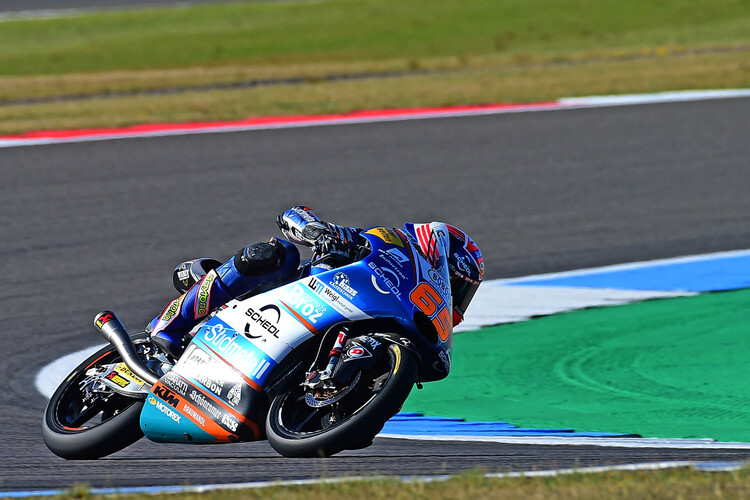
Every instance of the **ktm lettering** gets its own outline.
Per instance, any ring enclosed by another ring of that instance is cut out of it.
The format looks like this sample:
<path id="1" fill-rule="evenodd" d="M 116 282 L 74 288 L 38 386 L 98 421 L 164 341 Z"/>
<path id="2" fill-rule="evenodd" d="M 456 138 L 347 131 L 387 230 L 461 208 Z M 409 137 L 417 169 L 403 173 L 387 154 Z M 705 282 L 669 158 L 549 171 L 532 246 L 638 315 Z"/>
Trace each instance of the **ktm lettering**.
<path id="1" fill-rule="evenodd" d="M 153 389 L 154 394 L 158 396 L 168 404 L 176 409 L 181 401 L 177 398 L 173 392 L 163 386 L 158 386 Z"/>

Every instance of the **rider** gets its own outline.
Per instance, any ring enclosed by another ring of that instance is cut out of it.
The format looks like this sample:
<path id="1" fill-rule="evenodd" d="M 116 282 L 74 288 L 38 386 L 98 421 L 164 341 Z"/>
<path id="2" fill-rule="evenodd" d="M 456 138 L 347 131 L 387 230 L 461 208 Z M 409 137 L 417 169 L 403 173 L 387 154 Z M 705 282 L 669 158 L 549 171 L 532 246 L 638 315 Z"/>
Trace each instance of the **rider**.
<path id="1" fill-rule="evenodd" d="M 295 245 L 285 240 L 272 237 L 269 242 L 254 243 L 239 251 L 224 264 L 211 259 L 198 259 L 184 263 L 176 269 L 175 284 L 179 286 L 178 278 L 186 286 L 194 282 L 187 291 L 171 302 L 150 324 L 152 341 L 174 359 L 178 358 L 189 338 L 185 334 L 203 318 L 233 298 L 261 289 L 271 289 L 301 277 L 301 272 L 314 274 L 355 261 L 360 229 L 336 225 L 323 221 L 308 207 L 294 206 L 277 217 L 277 224 L 281 231 L 291 242 L 313 248 L 312 269 L 300 271 L 300 254 Z M 428 260 L 435 257 L 435 244 L 431 237 L 433 228 L 448 228 L 450 243 L 448 259 L 453 303 L 453 326 L 459 324 L 483 277 L 484 266 L 480 250 L 469 236 L 454 226 L 435 222 L 428 224 L 404 224 L 406 229 Z"/>

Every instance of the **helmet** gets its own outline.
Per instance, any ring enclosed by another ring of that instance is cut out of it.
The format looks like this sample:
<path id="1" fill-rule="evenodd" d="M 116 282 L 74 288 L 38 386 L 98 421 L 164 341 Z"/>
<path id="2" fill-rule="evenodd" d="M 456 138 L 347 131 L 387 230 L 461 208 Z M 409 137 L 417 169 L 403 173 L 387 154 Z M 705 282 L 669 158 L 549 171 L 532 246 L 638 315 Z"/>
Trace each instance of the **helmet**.
<path id="1" fill-rule="evenodd" d="M 448 259 L 453 305 L 453 322 L 454 326 L 460 323 L 469 304 L 473 298 L 483 278 L 484 266 L 482 254 L 475 242 L 464 232 L 452 225 L 446 224 L 449 232 L 450 244 Z"/>

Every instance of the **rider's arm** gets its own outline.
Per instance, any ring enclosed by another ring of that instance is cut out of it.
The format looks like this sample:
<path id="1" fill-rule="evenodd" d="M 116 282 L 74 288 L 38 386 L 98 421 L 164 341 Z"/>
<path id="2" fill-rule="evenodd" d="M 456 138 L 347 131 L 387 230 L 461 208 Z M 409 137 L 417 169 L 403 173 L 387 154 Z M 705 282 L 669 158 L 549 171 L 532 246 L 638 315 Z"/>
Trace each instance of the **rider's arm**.
<path id="1" fill-rule="evenodd" d="M 328 256 L 338 257 L 342 260 L 351 260 L 356 249 L 359 234 L 361 229 L 331 224 L 320 219 L 311 208 L 301 206 L 294 206 L 277 217 L 277 223 L 284 236 L 293 242 L 313 248 L 313 260 Z"/>

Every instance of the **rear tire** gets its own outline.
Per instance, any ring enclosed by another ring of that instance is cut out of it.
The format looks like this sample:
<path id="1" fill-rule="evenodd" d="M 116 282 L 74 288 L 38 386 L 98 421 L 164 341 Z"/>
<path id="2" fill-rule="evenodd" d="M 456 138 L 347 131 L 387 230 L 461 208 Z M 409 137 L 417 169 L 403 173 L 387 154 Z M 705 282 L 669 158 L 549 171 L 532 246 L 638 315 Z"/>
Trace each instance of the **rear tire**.
<path id="1" fill-rule="evenodd" d="M 46 408 L 42 424 L 42 433 L 45 444 L 57 456 L 70 460 L 83 460 L 100 458 L 120 450 L 134 443 L 143 436 L 139 423 L 140 412 L 144 401 L 112 393 L 106 401 L 101 396 L 87 403 L 79 388 L 81 383 L 86 377 L 86 371 L 94 366 L 119 362 L 121 358 L 113 346 L 108 345 L 93 354 L 77 367 L 61 384 L 52 396 Z M 134 335 L 134 341 L 147 339 L 146 333 Z"/>
<path id="2" fill-rule="evenodd" d="M 374 438 L 382 429 L 386 421 L 398 412 L 409 394 L 416 379 L 418 364 L 416 356 L 401 346 L 391 344 L 381 363 L 361 377 L 355 388 L 336 404 L 313 409 L 305 401 L 305 392 L 301 386 L 293 386 L 290 391 L 273 399 L 266 423 L 266 432 L 269 443 L 280 454 L 287 457 L 327 457 L 346 449 L 359 449 L 369 446 Z"/>

